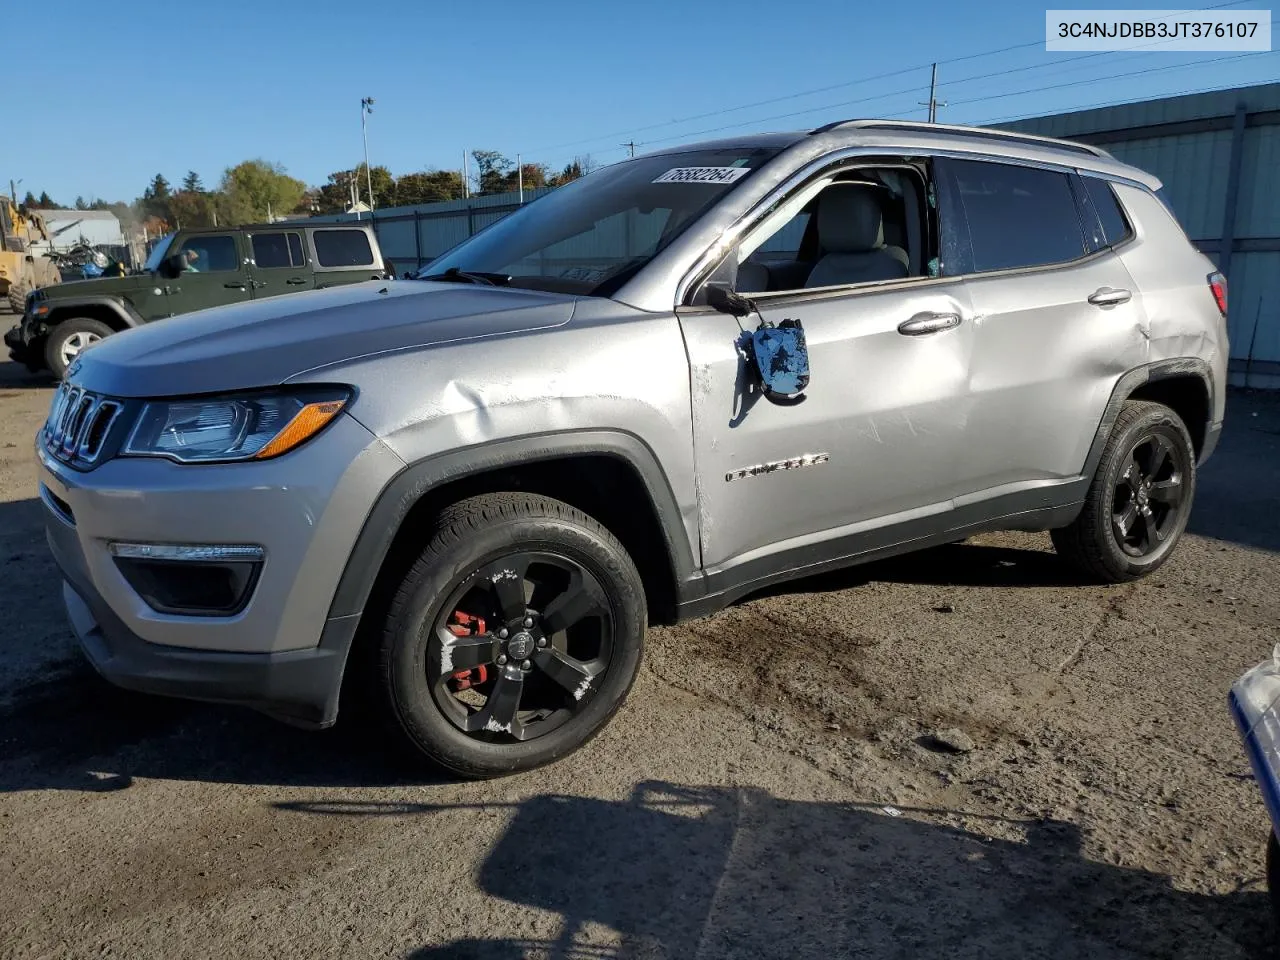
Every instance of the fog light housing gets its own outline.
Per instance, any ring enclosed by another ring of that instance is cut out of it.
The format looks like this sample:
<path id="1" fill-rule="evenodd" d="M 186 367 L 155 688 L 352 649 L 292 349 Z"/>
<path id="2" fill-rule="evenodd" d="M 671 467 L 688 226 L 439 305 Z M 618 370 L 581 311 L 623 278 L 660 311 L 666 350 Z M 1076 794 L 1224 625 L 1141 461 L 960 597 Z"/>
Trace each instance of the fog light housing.
<path id="1" fill-rule="evenodd" d="M 248 603 L 260 574 L 265 557 L 262 547 L 249 545 L 159 544 L 112 542 L 108 546 L 118 570 L 143 601 L 158 613 L 188 616 L 232 616 L 242 611 Z"/>

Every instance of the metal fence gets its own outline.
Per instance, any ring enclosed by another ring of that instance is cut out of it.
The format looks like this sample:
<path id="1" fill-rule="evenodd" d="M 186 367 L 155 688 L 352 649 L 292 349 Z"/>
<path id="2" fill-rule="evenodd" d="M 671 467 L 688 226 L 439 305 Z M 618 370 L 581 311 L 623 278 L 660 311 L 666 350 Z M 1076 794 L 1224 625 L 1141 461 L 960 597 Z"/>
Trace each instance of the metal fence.
<path id="1" fill-rule="evenodd" d="M 493 223 L 521 207 L 520 193 L 481 195 L 458 200 L 376 210 L 371 213 L 319 215 L 300 222 L 371 222 L 385 259 L 392 264 L 397 275 L 416 269 Z M 527 204 L 548 193 L 553 187 L 524 190 L 523 202 Z"/>

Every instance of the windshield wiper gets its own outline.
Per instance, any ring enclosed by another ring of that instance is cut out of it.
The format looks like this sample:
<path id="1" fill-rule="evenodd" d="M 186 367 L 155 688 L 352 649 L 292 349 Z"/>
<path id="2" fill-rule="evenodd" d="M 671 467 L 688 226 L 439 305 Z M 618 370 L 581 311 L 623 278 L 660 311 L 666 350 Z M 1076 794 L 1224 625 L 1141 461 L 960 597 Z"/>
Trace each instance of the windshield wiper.
<path id="1" fill-rule="evenodd" d="M 425 281 L 466 282 L 488 285 L 509 285 L 512 278 L 510 275 L 498 273 L 477 271 L 462 271 L 455 267 L 451 267 L 442 273 L 416 277 Z"/>

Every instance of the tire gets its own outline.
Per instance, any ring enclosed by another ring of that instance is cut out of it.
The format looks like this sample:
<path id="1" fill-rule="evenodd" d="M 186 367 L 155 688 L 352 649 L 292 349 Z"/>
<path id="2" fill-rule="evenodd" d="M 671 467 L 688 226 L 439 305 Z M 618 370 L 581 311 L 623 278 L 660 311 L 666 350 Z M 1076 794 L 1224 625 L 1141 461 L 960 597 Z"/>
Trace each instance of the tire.
<path id="1" fill-rule="evenodd" d="M 599 522 L 563 502 L 530 494 L 489 494 L 465 500 L 444 511 L 429 543 L 402 582 L 390 606 L 374 669 L 376 694 L 387 718 L 425 757 L 461 778 L 484 779 L 536 768 L 573 753 L 595 736 L 621 707 L 638 674 L 647 622 L 643 584 L 635 565 L 619 541 Z M 593 612 L 575 617 L 565 602 L 571 596 Z M 518 714 L 512 702 L 524 711 L 540 707 L 551 712 L 543 719 Z M 517 585 L 537 584 L 527 601 Z M 480 618 L 448 628 L 447 618 Z M 469 692 L 454 689 L 461 683 L 473 683 Z"/>
<path id="2" fill-rule="evenodd" d="M 54 326 L 47 336 L 44 351 L 45 363 L 56 379 L 62 380 L 65 376 L 71 360 L 86 346 L 110 335 L 114 332 L 111 327 L 101 321 L 84 317 L 68 318 Z M 78 339 L 79 344 L 70 355 L 68 353 Z"/>
<path id="3" fill-rule="evenodd" d="M 18 282 L 10 284 L 7 295 L 10 308 L 14 312 L 20 315 L 24 313 L 25 307 L 25 298 L 32 288 L 30 282 L 19 281 Z"/>
<path id="4" fill-rule="evenodd" d="M 1196 456 L 1190 435 L 1178 414 L 1164 405 L 1147 401 L 1127 401 L 1122 407 L 1103 452 L 1080 514 L 1071 525 L 1050 532 L 1057 553 L 1087 576 L 1108 583 L 1130 582 L 1151 574 L 1168 560 L 1185 530 L 1196 490 Z M 1121 538 L 1121 530 L 1127 528 L 1129 536 Z M 1166 451 L 1156 464 L 1158 450 Z M 1176 494 L 1176 505 L 1167 501 Z"/>

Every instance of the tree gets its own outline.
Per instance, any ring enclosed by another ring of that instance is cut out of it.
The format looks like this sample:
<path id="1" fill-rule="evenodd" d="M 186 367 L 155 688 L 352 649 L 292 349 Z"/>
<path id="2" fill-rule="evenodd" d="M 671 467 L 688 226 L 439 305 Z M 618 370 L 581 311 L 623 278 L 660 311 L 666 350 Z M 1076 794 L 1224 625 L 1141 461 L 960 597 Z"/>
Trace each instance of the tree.
<path id="1" fill-rule="evenodd" d="M 167 222 L 171 219 L 169 210 L 170 188 L 168 182 L 159 172 L 153 179 L 150 185 L 145 189 L 141 199 L 141 207 L 142 219 L 153 218 Z"/>
<path id="2" fill-rule="evenodd" d="M 38 201 L 31 191 L 27 191 L 20 205 L 21 206 L 27 209 L 37 209 L 39 205 Z"/>
<path id="3" fill-rule="evenodd" d="M 37 203 L 37 207 L 41 209 L 58 209 L 57 205 L 50 197 L 47 192 L 42 192 Z"/>
<path id="4" fill-rule="evenodd" d="M 76 210 L 87 210 L 91 209 L 82 196 L 77 196 L 75 202 L 74 206 Z"/>
<path id="5" fill-rule="evenodd" d="M 564 167 L 562 171 L 548 180 L 548 185 L 554 187 L 563 185 L 579 178 L 594 170 L 597 166 L 590 155 L 577 157 Z"/>
<path id="6" fill-rule="evenodd" d="M 220 189 L 225 198 L 227 213 L 226 223 L 245 223 L 264 220 L 269 216 L 284 215 L 296 209 L 306 189 L 304 182 L 287 175 L 285 167 L 277 163 L 269 163 L 261 158 L 242 162 L 224 172 Z"/>
<path id="7" fill-rule="evenodd" d="M 188 228 L 214 225 L 214 215 L 219 200 L 223 199 L 218 195 L 184 189 L 170 197 L 169 208 L 176 228 Z"/>
<path id="8" fill-rule="evenodd" d="M 398 205 L 413 205 L 460 199 L 463 195 L 462 179 L 459 171 L 441 170 L 404 174 L 396 180 L 395 200 Z"/>
<path id="9" fill-rule="evenodd" d="M 512 161 L 497 151 L 487 150 L 473 150 L 472 155 L 477 171 L 478 193 L 483 195 L 507 192 L 506 185 L 506 173 L 513 166 Z"/>
<path id="10" fill-rule="evenodd" d="M 182 185 L 182 191 L 189 193 L 203 193 L 204 189 L 199 174 L 193 170 L 189 170 L 183 180 Z"/>

